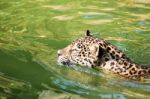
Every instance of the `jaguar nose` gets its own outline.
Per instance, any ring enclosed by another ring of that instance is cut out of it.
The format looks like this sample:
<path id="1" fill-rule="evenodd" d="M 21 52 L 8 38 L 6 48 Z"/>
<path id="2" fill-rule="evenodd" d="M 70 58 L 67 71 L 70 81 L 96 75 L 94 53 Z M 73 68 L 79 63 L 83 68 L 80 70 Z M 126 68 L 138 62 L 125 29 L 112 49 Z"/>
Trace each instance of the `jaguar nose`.
<path id="1" fill-rule="evenodd" d="M 61 51 L 59 49 L 57 52 L 58 57 L 59 56 L 61 56 Z"/>

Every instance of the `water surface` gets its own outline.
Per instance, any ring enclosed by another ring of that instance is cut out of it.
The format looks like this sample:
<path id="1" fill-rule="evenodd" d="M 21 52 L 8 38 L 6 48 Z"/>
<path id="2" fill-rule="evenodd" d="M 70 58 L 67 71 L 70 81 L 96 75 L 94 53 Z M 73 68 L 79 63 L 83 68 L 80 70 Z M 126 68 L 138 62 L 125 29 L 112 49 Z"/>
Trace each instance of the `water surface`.
<path id="1" fill-rule="evenodd" d="M 5 99 L 79 99 L 98 99 L 102 98 L 109 99 L 148 99 L 150 96 L 150 82 L 140 82 L 114 77 L 112 75 L 103 73 L 102 71 L 78 66 L 70 67 L 61 66 L 57 65 L 57 50 L 66 46 L 76 39 L 84 35 L 84 34 L 87 29 L 91 30 L 96 37 L 102 38 L 107 40 L 127 54 L 131 59 L 138 63 L 145 64 L 150 64 L 149 60 L 150 58 L 150 12 L 150 2 L 139 0 L 108 0 L 110 1 L 102 0 L 76 0 L 74 1 L 68 0 L 0 0 L 0 98 Z"/>

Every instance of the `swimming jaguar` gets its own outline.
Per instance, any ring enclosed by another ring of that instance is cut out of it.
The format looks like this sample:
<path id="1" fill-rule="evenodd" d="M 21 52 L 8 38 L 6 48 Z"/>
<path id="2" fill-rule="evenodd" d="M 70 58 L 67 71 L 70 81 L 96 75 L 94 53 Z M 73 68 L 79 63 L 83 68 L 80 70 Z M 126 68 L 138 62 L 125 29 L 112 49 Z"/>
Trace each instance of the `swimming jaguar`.
<path id="1" fill-rule="evenodd" d="M 123 77 L 129 78 L 132 79 L 141 79 L 146 78 L 150 79 L 150 67 L 148 66 L 137 64 L 127 57 L 123 52 L 113 45 L 105 40 L 97 38 L 92 35 L 91 34 L 89 30 L 87 30 L 85 37 L 82 37 L 72 42 L 71 44 L 64 48 L 60 50 L 58 50 L 58 62 L 59 64 L 68 65 L 68 66 L 78 64 L 82 66 L 87 66 L 92 68 L 99 67 L 103 69 L 111 72 L 122 76 Z"/>

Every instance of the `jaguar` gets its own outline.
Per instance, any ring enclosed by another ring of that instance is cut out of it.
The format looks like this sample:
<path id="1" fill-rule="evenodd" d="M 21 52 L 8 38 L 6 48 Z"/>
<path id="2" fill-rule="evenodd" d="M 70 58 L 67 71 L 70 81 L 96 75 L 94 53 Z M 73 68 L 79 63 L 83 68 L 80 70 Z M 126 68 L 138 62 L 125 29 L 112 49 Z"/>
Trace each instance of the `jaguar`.
<path id="1" fill-rule="evenodd" d="M 77 65 L 85 66 L 93 68 L 100 68 L 103 70 L 109 71 L 113 73 L 121 76 L 126 78 L 135 79 L 141 79 L 146 78 L 150 79 L 150 66 L 149 66 L 138 64 L 134 62 L 126 55 L 120 50 L 118 48 L 107 41 L 106 40 L 97 38 L 93 36 L 89 30 L 87 30 L 84 37 L 82 37 L 72 42 L 71 44 L 64 48 L 57 51 L 58 58 L 57 60 L 59 64 L 64 65 L 70 66 L 79 64 Z"/>

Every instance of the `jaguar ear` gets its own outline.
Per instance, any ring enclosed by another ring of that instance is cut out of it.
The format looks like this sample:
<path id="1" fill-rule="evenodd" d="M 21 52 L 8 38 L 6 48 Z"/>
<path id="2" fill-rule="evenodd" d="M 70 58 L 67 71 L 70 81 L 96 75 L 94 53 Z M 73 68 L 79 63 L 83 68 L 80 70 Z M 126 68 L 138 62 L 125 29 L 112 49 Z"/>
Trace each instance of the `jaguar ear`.
<path id="1" fill-rule="evenodd" d="M 86 32 L 86 36 L 92 36 L 90 31 L 88 29 Z"/>
<path id="2" fill-rule="evenodd" d="M 97 44 L 93 44 L 89 46 L 90 52 L 93 54 L 97 57 L 101 58 L 104 53 L 104 50 Z"/>
<path id="3" fill-rule="evenodd" d="M 93 44 L 89 46 L 90 52 L 95 55 L 97 55 L 95 56 L 101 58 L 104 53 L 104 50 L 97 44 Z"/>
<path id="4" fill-rule="evenodd" d="M 102 58 L 102 57 L 104 53 L 104 49 L 102 49 L 99 45 L 99 49 L 98 52 L 97 57 Z"/>

